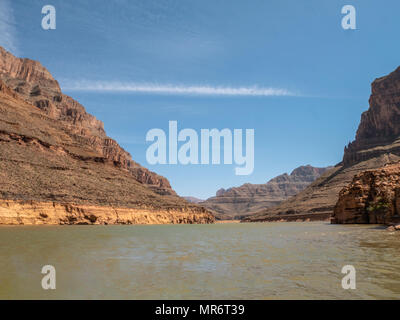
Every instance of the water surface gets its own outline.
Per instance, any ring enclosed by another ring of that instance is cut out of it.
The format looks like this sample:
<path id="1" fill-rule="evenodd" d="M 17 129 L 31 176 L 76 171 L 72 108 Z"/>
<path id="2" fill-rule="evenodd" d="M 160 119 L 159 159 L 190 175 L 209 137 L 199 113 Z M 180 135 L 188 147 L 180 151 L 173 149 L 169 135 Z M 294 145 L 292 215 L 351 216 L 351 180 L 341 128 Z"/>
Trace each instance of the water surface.
<path id="1" fill-rule="evenodd" d="M 51 226 L 29 227 L 0 227 L 0 299 L 308 299 L 400 299 L 400 232 L 392 233 L 375 226 L 352 226 L 332 225 L 321 222 L 305 223 L 277 223 L 190 225 L 130 226 Z M 53 265 L 57 272 L 57 289 L 45 291 L 41 287 L 41 268 L 45 265 Z M 357 290 L 344 290 L 341 286 L 341 268 L 345 265 L 353 265 L 357 271 Z"/>

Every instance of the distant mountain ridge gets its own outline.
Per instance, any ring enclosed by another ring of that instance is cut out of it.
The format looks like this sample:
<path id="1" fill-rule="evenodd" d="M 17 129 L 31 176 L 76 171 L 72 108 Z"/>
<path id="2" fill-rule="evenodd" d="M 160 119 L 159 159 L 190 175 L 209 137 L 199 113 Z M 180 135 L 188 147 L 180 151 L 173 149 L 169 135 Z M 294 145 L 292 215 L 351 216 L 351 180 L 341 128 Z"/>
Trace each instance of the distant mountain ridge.
<path id="1" fill-rule="evenodd" d="M 191 203 L 196 203 L 196 204 L 205 201 L 203 200 L 195 197 L 189 196 L 184 196 L 183 198 L 187 201 Z"/>
<path id="2" fill-rule="evenodd" d="M 220 219 L 237 219 L 256 212 L 256 211 L 276 205 L 305 189 L 310 184 L 318 178 L 322 174 L 330 168 L 317 168 L 310 165 L 299 167 L 293 170 L 290 175 L 285 173 L 274 178 L 264 184 L 253 184 L 247 183 L 239 187 L 218 190 L 215 197 L 214 196 L 199 204 L 209 209 Z"/>

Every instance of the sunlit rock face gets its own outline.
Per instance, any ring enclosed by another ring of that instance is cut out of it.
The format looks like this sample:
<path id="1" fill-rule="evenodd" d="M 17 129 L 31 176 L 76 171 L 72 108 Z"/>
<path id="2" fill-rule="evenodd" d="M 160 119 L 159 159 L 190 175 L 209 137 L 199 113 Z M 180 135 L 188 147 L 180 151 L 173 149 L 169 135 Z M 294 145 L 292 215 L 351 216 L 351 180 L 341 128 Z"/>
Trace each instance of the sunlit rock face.
<path id="1" fill-rule="evenodd" d="M 356 139 L 346 147 L 343 159 L 343 164 L 347 166 L 358 162 L 367 160 L 389 152 L 395 154 L 400 155 L 400 144 L 399 140 L 400 134 L 400 68 L 399 68 L 387 76 L 376 79 L 372 84 L 372 92 L 369 102 L 369 109 L 362 114 L 360 124 L 356 135 Z"/>
<path id="2" fill-rule="evenodd" d="M 182 212 L 179 219 L 163 218 L 152 215 L 150 221 L 165 221 L 186 223 L 213 220 L 212 216 L 205 208 L 192 204 L 177 196 L 167 179 L 152 172 L 133 161 L 131 156 L 117 142 L 106 135 L 102 122 L 86 112 L 83 106 L 69 96 L 63 94 L 57 82 L 39 62 L 15 57 L 0 47 L 0 182 L 0 199 L 5 200 L 24 201 L 19 203 L 7 202 L 9 206 L 24 213 L 24 221 L 34 224 L 35 219 L 28 219 L 25 213 L 30 212 L 40 221 L 54 224 L 57 219 L 46 213 L 50 218 L 41 217 L 38 208 L 46 208 L 45 212 L 56 212 L 61 217 L 62 208 L 71 208 L 67 204 L 76 204 L 84 211 L 83 206 L 90 206 L 91 215 L 96 216 L 93 208 L 106 206 L 112 216 L 114 209 L 123 208 L 132 209 L 128 213 L 124 211 L 127 216 L 140 209 L 148 212 L 159 213 L 165 217 L 172 217 L 171 213 Z M 108 221 L 102 211 L 97 221 Z M 3 206 L 2 212 L 10 216 L 14 215 Z M 127 218 L 122 221 L 146 221 L 145 217 L 138 220 Z M 66 216 L 77 215 L 78 209 L 70 213 L 66 211 Z M 192 219 L 193 215 L 200 214 L 204 219 Z M 33 201 L 41 204 L 35 206 L 28 202 Z M 52 204 L 57 205 L 57 210 L 51 210 Z M 80 220 L 83 216 L 78 214 L 76 222 Z M 120 221 L 114 218 L 109 221 Z M 60 223 L 66 221 L 64 217 Z"/>
<path id="3" fill-rule="evenodd" d="M 340 192 L 338 201 L 334 210 L 333 223 L 344 223 L 342 224 L 357 223 L 388 224 L 400 222 L 400 163 L 389 165 L 382 168 L 374 170 L 370 170 L 357 174 L 351 183 Z"/>

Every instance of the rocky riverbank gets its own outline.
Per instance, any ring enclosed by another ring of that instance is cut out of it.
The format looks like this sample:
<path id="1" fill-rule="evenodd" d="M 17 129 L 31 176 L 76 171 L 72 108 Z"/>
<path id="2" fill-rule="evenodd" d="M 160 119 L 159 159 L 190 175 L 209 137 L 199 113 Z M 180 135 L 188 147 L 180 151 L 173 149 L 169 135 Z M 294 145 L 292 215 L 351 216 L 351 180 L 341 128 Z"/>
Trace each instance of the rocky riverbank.
<path id="1" fill-rule="evenodd" d="M 118 224 L 122 225 L 131 224 L 205 224 L 214 223 L 214 217 L 206 211 L 199 208 L 198 212 L 191 210 L 164 209 L 164 210 L 121 208 L 102 206 L 84 205 L 66 204 L 46 202 L 0 200 L 0 225 L 99 225 Z"/>
<path id="2" fill-rule="evenodd" d="M 386 224 L 387 225 L 400 223 L 400 163 L 389 165 L 382 168 L 374 170 L 370 170 L 357 174 L 351 183 L 340 192 L 338 201 L 334 209 L 333 223 L 341 223 L 345 224 L 356 223 Z"/>

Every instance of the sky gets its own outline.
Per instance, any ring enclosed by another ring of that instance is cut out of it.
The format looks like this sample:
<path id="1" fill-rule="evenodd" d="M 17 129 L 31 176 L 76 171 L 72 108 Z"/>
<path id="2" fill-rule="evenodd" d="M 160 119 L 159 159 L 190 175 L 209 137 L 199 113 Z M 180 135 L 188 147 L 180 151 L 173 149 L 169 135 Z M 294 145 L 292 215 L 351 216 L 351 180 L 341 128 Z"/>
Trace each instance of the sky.
<path id="1" fill-rule="evenodd" d="M 53 0 L 0 0 L 0 45 L 18 56 L 39 60 L 59 82 L 63 91 L 83 104 L 87 110 L 105 123 L 106 132 L 131 154 L 135 161 L 168 178 L 173 188 L 182 196 L 193 196 L 203 199 L 213 196 L 218 189 L 239 186 L 245 183 L 264 183 L 276 176 L 307 164 L 319 167 L 334 165 L 342 160 L 344 146 L 354 139 L 362 112 L 368 109 L 371 81 L 387 74 L 400 66 L 400 43 L 398 39 L 400 2 L 396 0 L 381 2 L 374 0 L 253 0 L 249 1 L 229 0 L 83 0 L 79 1 Z M 147 162 L 146 151 L 151 144 L 145 140 L 148 130 L 161 127 L 168 135 L 168 123 L 177 120 L 178 129 L 191 128 L 200 133 L 200 129 L 255 129 L 255 160 L 253 173 L 246 176 L 235 176 L 234 165 L 152 165 Z M 44 30 L 41 26 L 43 5 L 53 5 L 56 10 L 56 30 Z M 356 30 L 342 29 L 342 7 L 349 4 L 356 8 Z"/>

